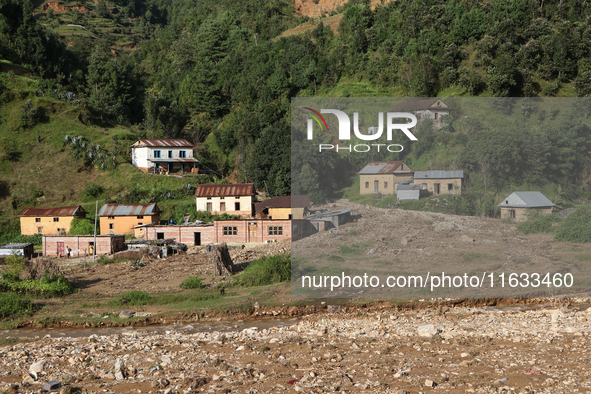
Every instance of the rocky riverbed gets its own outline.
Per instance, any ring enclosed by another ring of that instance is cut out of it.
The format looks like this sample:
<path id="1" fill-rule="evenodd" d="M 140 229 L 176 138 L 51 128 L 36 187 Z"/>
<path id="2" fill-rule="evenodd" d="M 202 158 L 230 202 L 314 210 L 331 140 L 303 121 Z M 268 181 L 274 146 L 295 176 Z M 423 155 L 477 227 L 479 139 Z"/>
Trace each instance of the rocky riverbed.
<path id="1" fill-rule="evenodd" d="M 449 393 L 591 393 L 590 323 L 591 315 L 587 300 L 581 300 L 561 307 L 548 304 L 517 310 L 506 308 L 501 310 L 445 306 L 426 303 L 424 308 L 413 309 L 369 308 L 352 312 L 345 307 L 326 305 L 323 313 L 304 316 L 289 326 L 264 328 L 253 327 L 232 329 L 236 322 L 228 322 L 229 331 L 186 332 L 182 330 L 154 333 L 131 329 L 127 332 L 115 335 L 80 337 L 45 338 L 0 347 L 0 392 L 38 393 L 49 382 L 57 382 L 45 387 L 53 392 L 110 393 L 279 393 L 288 392 L 321 393 L 343 392 L 394 393 L 444 392 Z"/>

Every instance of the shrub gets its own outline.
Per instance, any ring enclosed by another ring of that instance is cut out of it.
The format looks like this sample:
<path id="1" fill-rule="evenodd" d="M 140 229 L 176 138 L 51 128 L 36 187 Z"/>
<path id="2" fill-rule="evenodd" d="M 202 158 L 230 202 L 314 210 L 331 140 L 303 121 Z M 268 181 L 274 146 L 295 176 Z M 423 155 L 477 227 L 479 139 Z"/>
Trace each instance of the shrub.
<path id="1" fill-rule="evenodd" d="M 91 197 L 97 197 L 104 193 L 104 188 L 101 186 L 93 183 L 88 185 L 87 185 L 82 192 L 83 197 L 84 196 Z"/>
<path id="2" fill-rule="evenodd" d="M 21 118 L 21 126 L 26 127 L 32 127 L 38 123 L 39 117 L 39 113 L 37 109 L 33 104 L 32 100 L 28 99 L 22 107 Z"/>
<path id="3" fill-rule="evenodd" d="M 552 223 L 558 220 L 555 215 L 542 215 L 538 212 L 534 212 L 529 215 L 527 221 L 517 224 L 517 229 L 525 234 L 531 234 L 545 232 L 552 232 Z"/>
<path id="4" fill-rule="evenodd" d="M 561 226 L 556 230 L 554 239 L 557 241 L 576 242 L 591 242 L 591 207 L 586 207 L 579 208 L 567 218 Z"/>
<path id="5" fill-rule="evenodd" d="M 146 291 L 132 290 L 134 291 L 129 291 L 121 295 L 117 300 L 117 304 L 122 304 L 124 300 L 128 300 L 124 303 L 131 305 L 144 305 L 149 303 L 153 301 L 153 297 L 149 295 Z"/>
<path id="6" fill-rule="evenodd" d="M 30 300 L 24 299 L 13 293 L 0 293 L 0 318 L 15 317 L 32 311 L 32 304 Z"/>
<path id="7" fill-rule="evenodd" d="M 79 218 L 75 217 L 71 222 L 70 232 L 69 230 L 68 235 L 90 235 L 94 234 L 94 220 L 83 218 Z M 97 236 L 99 232 L 99 227 L 97 224 Z"/>
<path id="8" fill-rule="evenodd" d="M 252 261 L 249 266 L 245 269 L 244 273 L 236 277 L 235 280 L 234 285 L 246 287 L 263 286 L 282 282 L 289 281 L 291 277 L 291 256 L 286 254 L 281 255 L 265 257 Z"/>
<path id="9" fill-rule="evenodd" d="M 200 289 L 202 286 L 202 280 L 198 275 L 194 275 L 187 278 L 180 284 L 180 288 L 185 289 Z"/>

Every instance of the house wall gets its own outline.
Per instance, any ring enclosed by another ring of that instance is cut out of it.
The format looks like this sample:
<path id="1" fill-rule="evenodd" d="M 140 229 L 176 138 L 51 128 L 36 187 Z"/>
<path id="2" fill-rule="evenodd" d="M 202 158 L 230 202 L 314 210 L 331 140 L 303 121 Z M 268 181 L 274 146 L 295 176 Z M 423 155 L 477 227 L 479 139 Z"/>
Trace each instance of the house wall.
<path id="1" fill-rule="evenodd" d="M 403 173 L 401 174 L 360 174 L 360 194 L 364 195 L 369 194 L 375 194 L 374 187 L 374 181 L 379 181 L 379 186 L 378 193 L 385 194 L 396 194 L 395 189 L 395 184 L 408 179 L 412 179 L 413 176 L 412 173 Z M 366 182 L 369 182 L 369 187 L 366 187 Z M 383 182 L 387 182 L 387 186 L 385 187 Z"/>
<path id="2" fill-rule="evenodd" d="M 38 227 L 42 227 L 42 234 L 47 235 L 54 235 L 60 233 L 58 229 L 64 229 L 65 233 L 69 232 L 71 223 L 74 217 L 75 216 L 60 216 L 58 222 L 53 221 L 54 217 L 38 217 L 41 222 L 36 222 L 37 217 L 20 217 L 21 231 L 21 235 L 32 235 L 39 234 Z"/>
<path id="3" fill-rule="evenodd" d="M 530 213 L 537 211 L 544 215 L 552 213 L 552 207 L 532 208 L 519 208 L 501 207 L 501 219 L 509 219 L 513 220 L 517 222 L 522 222 L 527 220 Z M 512 218 L 510 213 L 511 209 L 515 211 L 515 218 Z"/>
<path id="4" fill-rule="evenodd" d="M 153 168 L 155 164 L 150 160 L 155 158 L 154 151 L 160 151 L 160 159 L 169 159 L 168 152 L 172 150 L 172 159 L 180 159 L 180 151 L 185 151 L 186 157 L 188 159 L 193 159 L 193 151 L 191 147 L 138 147 L 136 148 L 132 147 L 132 164 L 139 169 L 146 172 Z M 193 167 L 193 163 L 184 163 L 185 171 L 189 171 Z M 181 163 L 174 163 L 172 170 L 176 171 L 181 169 Z M 168 168 L 167 163 L 158 163 L 165 168 Z"/>
<path id="5" fill-rule="evenodd" d="M 115 216 L 111 219 L 107 216 L 100 216 L 100 234 L 134 234 L 134 230 L 133 227 L 143 224 L 159 224 L 160 217 L 158 213 L 154 215 L 144 215 L 143 218 L 139 219 L 135 216 Z M 110 229 L 110 224 L 113 224 L 113 229 Z"/>
<path id="6" fill-rule="evenodd" d="M 268 208 L 269 213 L 268 216 L 275 220 L 282 219 L 290 219 L 289 215 L 292 215 L 292 219 L 303 219 L 306 208 L 300 207 L 302 208 Z"/>
<path id="7" fill-rule="evenodd" d="M 401 200 L 419 200 L 420 198 L 420 190 L 416 190 L 412 189 L 414 190 L 398 190 L 397 195 L 398 199 Z"/>
<path id="8" fill-rule="evenodd" d="M 440 179 L 432 179 L 415 179 L 413 183 L 418 184 L 426 185 L 427 191 L 436 195 L 435 190 L 435 184 L 440 184 L 440 195 L 447 194 L 457 195 L 461 195 L 462 178 Z M 452 190 L 448 190 L 448 185 L 453 185 Z"/>
<path id="9" fill-rule="evenodd" d="M 57 236 L 43 236 L 42 240 L 43 252 L 43 256 L 57 256 L 58 242 L 63 242 L 66 250 L 69 246 L 72 250 L 72 255 L 76 257 L 90 255 L 89 248 L 90 243 L 94 242 L 94 236 L 90 235 L 86 236 Z M 125 236 L 121 235 L 115 236 L 107 236 L 101 235 L 96 237 L 96 255 L 109 254 L 124 250 Z"/>
<path id="10" fill-rule="evenodd" d="M 157 234 L 162 233 L 164 239 L 172 239 L 190 246 L 195 246 L 195 233 L 200 233 L 201 245 L 220 243 L 263 243 L 270 240 L 290 240 L 292 228 L 290 220 L 263 220 L 259 219 L 251 220 L 245 220 L 237 219 L 235 220 L 225 220 L 215 221 L 213 225 L 207 226 L 160 226 L 146 227 L 144 239 L 149 240 L 157 239 Z M 269 226 L 281 228 L 282 235 L 276 234 L 269 235 Z M 224 227 L 232 227 L 232 234 L 224 235 Z M 233 227 L 236 227 L 236 235 L 233 235 Z"/>
<path id="11" fill-rule="evenodd" d="M 211 213 L 214 215 L 220 215 L 224 213 L 231 215 L 237 215 L 241 217 L 248 218 L 252 216 L 253 212 L 253 200 L 252 196 L 240 196 L 238 197 L 230 196 L 224 197 L 196 197 L 197 211 L 208 211 L 207 207 L 207 203 L 212 203 L 212 208 Z M 225 202 L 226 206 L 225 212 L 220 209 L 220 203 Z M 235 211 L 235 203 L 240 202 L 240 211 Z"/>

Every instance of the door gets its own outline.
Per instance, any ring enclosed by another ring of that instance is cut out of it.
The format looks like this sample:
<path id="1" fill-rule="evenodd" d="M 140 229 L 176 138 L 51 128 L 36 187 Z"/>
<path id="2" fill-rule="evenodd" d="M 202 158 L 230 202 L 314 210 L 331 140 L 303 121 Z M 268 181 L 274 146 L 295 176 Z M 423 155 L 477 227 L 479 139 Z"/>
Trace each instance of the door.
<path id="1" fill-rule="evenodd" d="M 206 203 L 207 208 L 206 208 L 208 212 L 212 212 L 212 204 L 211 202 L 207 202 L 207 205 Z"/>
<path id="2" fill-rule="evenodd" d="M 435 183 L 434 186 L 434 194 L 440 194 L 440 185 L 439 183 Z"/>
<path id="3" fill-rule="evenodd" d="M 194 235 L 194 245 L 197 246 L 201 245 L 201 233 L 199 232 L 195 232 Z"/>
<path id="4" fill-rule="evenodd" d="M 256 242 L 257 238 L 257 224 L 255 223 L 250 223 L 249 226 L 249 242 Z"/>
<path id="5" fill-rule="evenodd" d="M 379 182 L 380 181 L 376 180 L 374 182 L 374 191 L 375 193 L 379 192 Z"/>
<path id="6" fill-rule="evenodd" d="M 60 258 L 61 257 L 64 255 L 65 251 L 64 242 L 57 242 L 57 254 Z"/>

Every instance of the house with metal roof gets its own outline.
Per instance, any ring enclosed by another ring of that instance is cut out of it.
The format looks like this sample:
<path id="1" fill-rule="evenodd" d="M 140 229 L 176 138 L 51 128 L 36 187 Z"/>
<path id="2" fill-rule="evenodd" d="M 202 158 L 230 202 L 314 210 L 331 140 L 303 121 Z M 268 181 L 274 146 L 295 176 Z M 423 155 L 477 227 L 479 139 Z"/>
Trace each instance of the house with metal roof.
<path id="1" fill-rule="evenodd" d="M 255 214 L 257 218 L 266 219 L 304 219 L 308 214 L 308 209 L 311 205 L 308 195 L 295 195 L 293 196 L 281 196 L 275 197 L 259 202 L 255 203 Z"/>
<path id="2" fill-rule="evenodd" d="M 75 206 L 71 206 L 51 208 L 25 207 L 19 214 L 21 227 L 21 235 L 27 235 L 42 234 L 46 235 L 67 234 L 70 229 L 71 221 L 75 218 L 85 218 L 87 212 L 79 205 Z"/>
<path id="3" fill-rule="evenodd" d="M 6 244 L 0 246 L 0 259 L 13 255 L 23 256 L 24 258 L 29 259 L 33 256 L 34 250 L 34 243 L 21 243 L 19 244 Z"/>
<path id="4" fill-rule="evenodd" d="M 413 170 L 401 161 L 391 161 L 387 162 L 384 161 L 380 162 L 371 162 L 364 166 L 358 173 L 360 177 L 360 194 L 396 194 L 395 184 L 402 181 L 413 178 Z"/>
<path id="5" fill-rule="evenodd" d="M 499 204 L 497 206 L 501 208 L 501 219 L 511 219 L 517 221 L 526 221 L 530 212 L 538 212 L 541 214 L 551 214 L 556 206 L 546 197 L 540 191 L 526 191 L 524 192 L 514 192 L 506 198 Z"/>
<path id="6" fill-rule="evenodd" d="M 462 181 L 464 177 L 464 173 L 463 170 L 446 171 L 440 170 L 438 171 L 414 171 L 414 183 L 422 185 L 424 190 L 426 190 L 434 195 L 446 194 L 461 195 L 462 187 Z"/>
<path id="7" fill-rule="evenodd" d="M 199 168 L 195 167 L 198 162 L 193 156 L 193 149 L 194 145 L 185 139 L 140 139 L 131 145 L 132 153 L 132 164 L 139 169 L 143 171 L 156 173 L 197 172 Z"/>
<path id="8" fill-rule="evenodd" d="M 450 114 L 450 107 L 439 98 L 431 98 L 433 99 L 428 99 L 409 101 L 404 101 L 396 105 L 390 112 L 409 112 L 417 116 L 418 124 L 426 120 L 431 120 L 433 123 L 433 130 L 438 131 L 443 125 L 441 122 L 441 117 Z"/>
<path id="9" fill-rule="evenodd" d="M 156 203 L 151 203 L 147 204 L 103 204 L 98 215 L 100 218 L 100 234 L 134 234 L 133 228 L 140 225 L 147 224 L 159 224 L 160 220 L 160 211 Z"/>
<path id="10" fill-rule="evenodd" d="M 197 210 L 210 212 L 213 215 L 220 215 L 224 213 L 238 216 L 242 218 L 249 218 L 253 216 L 253 205 L 256 192 L 253 183 L 247 184 L 201 184 L 197 186 L 195 193 Z"/>

